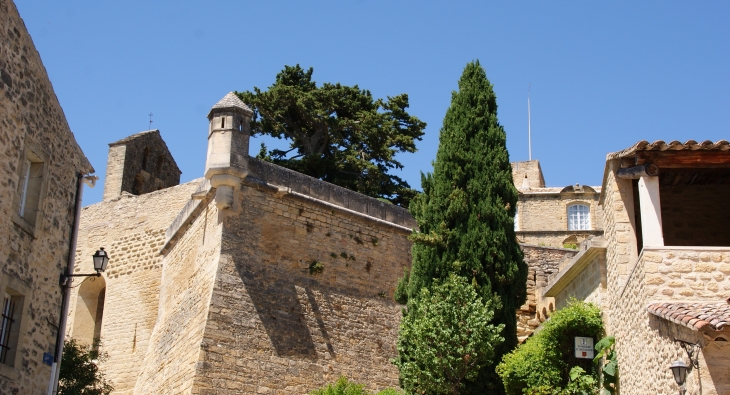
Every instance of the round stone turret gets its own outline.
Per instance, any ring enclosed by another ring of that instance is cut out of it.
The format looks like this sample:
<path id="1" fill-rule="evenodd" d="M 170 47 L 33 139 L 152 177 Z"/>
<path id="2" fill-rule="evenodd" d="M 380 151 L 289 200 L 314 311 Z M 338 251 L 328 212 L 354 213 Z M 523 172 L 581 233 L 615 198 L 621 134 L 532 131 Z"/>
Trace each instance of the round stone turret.
<path id="1" fill-rule="evenodd" d="M 216 197 L 216 203 L 219 208 L 226 209 L 233 206 L 234 190 L 239 187 L 241 182 L 246 176 L 248 172 L 248 155 L 250 132 L 250 122 L 254 112 L 232 92 L 230 92 L 212 107 L 208 115 L 209 122 L 208 147 L 205 175 L 211 182 L 211 186 L 217 188 Z"/>

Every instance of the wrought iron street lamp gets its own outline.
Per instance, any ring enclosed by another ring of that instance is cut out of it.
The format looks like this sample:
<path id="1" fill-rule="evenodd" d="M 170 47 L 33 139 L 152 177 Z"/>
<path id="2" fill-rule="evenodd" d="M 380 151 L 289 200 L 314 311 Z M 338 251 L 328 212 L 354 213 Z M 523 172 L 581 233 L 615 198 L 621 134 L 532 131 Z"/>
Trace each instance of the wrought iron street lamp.
<path id="1" fill-rule="evenodd" d="M 684 386 L 686 379 L 688 373 L 691 368 L 685 364 L 682 360 L 675 360 L 670 367 L 673 374 L 675 381 L 680 387 L 680 394 L 684 394 L 685 390 Z"/>
<path id="2" fill-rule="evenodd" d="M 92 276 L 97 277 L 101 276 L 101 272 L 105 271 L 107 267 L 109 258 L 107 253 L 102 246 L 100 249 L 96 251 L 92 257 L 94 269 L 97 273 L 85 274 L 70 274 L 67 272 L 62 273 L 60 279 L 60 283 L 62 286 L 66 286 L 70 277 L 88 277 Z"/>

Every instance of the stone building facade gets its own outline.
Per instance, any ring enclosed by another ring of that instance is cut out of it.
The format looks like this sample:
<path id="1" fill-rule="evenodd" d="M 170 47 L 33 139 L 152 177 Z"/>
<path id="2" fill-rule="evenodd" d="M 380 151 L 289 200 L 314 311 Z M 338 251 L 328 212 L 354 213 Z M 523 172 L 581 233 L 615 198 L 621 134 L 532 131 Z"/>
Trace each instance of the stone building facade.
<path id="1" fill-rule="evenodd" d="M 542 290 L 542 295 L 553 297 L 559 307 L 571 296 L 595 302 L 602 307 L 608 334 L 615 336 L 619 364 L 621 394 L 672 394 L 678 391 L 668 367 L 676 360 L 695 365 L 684 383 L 689 394 L 730 394 L 730 253 L 730 234 L 726 228 L 728 181 L 730 177 L 730 144 L 726 141 L 699 143 L 691 140 L 685 143 L 657 141 L 653 143 L 642 141 L 622 151 L 608 154 L 600 203 L 603 207 L 605 234 L 603 239 L 588 240 L 581 247 L 581 252 L 555 275 Z"/>
<path id="2" fill-rule="evenodd" d="M 0 293 L 3 301 L 0 322 L 0 394 L 45 394 L 51 378 L 51 366 L 44 363 L 44 353 L 54 354 L 62 299 L 59 276 L 69 264 L 69 247 L 74 225 L 76 199 L 80 185 L 80 176 L 94 171 L 78 145 L 68 125 L 40 57 L 13 2 L 4 0 L 0 4 L 0 216 Z"/>
<path id="3" fill-rule="evenodd" d="M 518 191 L 517 217 L 515 219 L 515 227 L 518 239 L 522 243 L 548 247 L 566 247 L 574 249 L 586 238 L 603 235 L 602 209 L 598 202 L 601 188 L 577 184 L 564 187 L 546 187 L 539 161 L 534 160 L 522 162 L 512 162 L 513 179 Z"/>

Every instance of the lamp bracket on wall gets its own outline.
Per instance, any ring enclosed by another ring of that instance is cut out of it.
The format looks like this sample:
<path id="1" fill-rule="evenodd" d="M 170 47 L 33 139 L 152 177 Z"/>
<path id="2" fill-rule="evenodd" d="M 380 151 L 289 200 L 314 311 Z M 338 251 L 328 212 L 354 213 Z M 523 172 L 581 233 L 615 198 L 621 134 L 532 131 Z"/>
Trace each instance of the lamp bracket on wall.
<path id="1" fill-rule="evenodd" d="M 687 354 L 690 361 L 691 368 L 699 369 L 699 352 L 701 348 L 699 342 L 693 343 L 688 342 L 674 338 L 674 341 L 680 344 Z"/>
<path id="2" fill-rule="evenodd" d="M 73 277 L 100 277 L 102 273 L 98 272 L 97 273 L 87 274 L 72 274 L 62 273 L 60 276 L 60 284 L 61 286 L 65 286 L 70 285 L 69 283 L 69 279 Z"/>

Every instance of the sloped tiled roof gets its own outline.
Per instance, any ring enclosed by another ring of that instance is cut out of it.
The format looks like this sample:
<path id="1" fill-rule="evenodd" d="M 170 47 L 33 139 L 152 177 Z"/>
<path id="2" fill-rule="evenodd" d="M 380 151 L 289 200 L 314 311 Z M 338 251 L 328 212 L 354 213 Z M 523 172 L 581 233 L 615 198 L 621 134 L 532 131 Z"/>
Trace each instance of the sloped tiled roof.
<path id="1" fill-rule="evenodd" d="M 238 98 L 233 92 L 229 92 L 217 103 L 212 107 L 210 112 L 208 116 L 209 118 L 213 111 L 219 109 L 235 109 L 240 110 L 251 115 L 253 114 L 253 112 L 250 107 L 249 107 Z"/>
<path id="2" fill-rule="evenodd" d="M 697 331 L 700 330 L 706 330 L 719 331 L 730 325 L 730 304 L 727 302 L 707 303 L 697 302 L 655 302 L 647 306 L 647 310 L 652 314 L 656 316 Z"/>
<path id="3" fill-rule="evenodd" d="M 675 140 L 668 143 L 661 140 L 650 143 L 643 139 L 627 149 L 607 154 L 606 161 L 617 159 L 633 155 L 639 151 L 678 151 L 687 150 L 691 151 L 704 150 L 708 151 L 713 150 L 727 151 L 730 150 L 730 142 L 724 140 L 720 140 L 714 143 L 708 140 L 700 142 L 693 140 L 688 140 L 685 144 Z"/>

